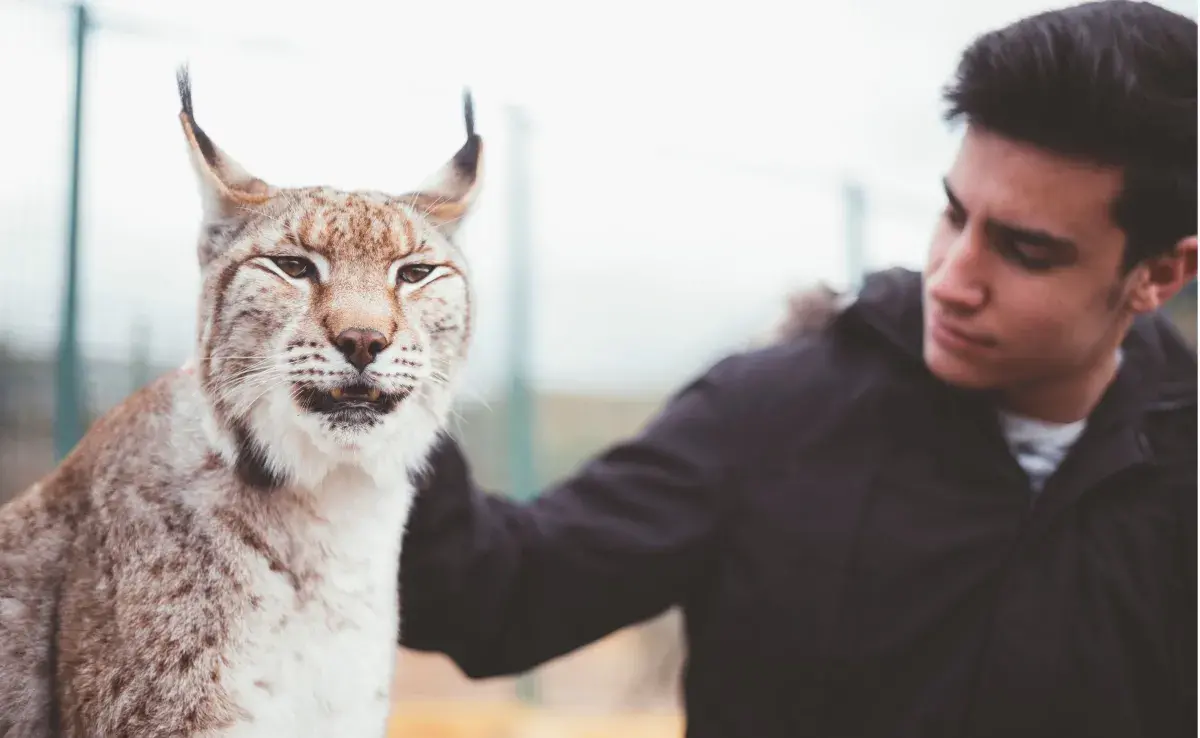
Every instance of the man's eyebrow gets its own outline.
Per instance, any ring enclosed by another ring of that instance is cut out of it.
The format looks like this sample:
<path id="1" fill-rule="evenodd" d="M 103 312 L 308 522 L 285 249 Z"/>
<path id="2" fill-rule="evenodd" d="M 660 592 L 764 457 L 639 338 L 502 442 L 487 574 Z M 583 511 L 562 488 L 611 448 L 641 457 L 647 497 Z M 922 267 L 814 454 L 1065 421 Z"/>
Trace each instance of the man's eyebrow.
<path id="1" fill-rule="evenodd" d="M 989 220 L 987 226 L 992 231 L 1003 235 L 1011 240 L 1037 247 L 1064 253 L 1075 252 L 1075 244 L 1071 239 L 1053 234 L 1043 230 L 1020 227 L 1000 221 Z"/>
<path id="2" fill-rule="evenodd" d="M 988 218 L 986 225 L 987 231 L 1004 235 L 1006 238 L 1033 246 L 1057 251 L 1075 253 L 1076 245 L 1072 239 L 1054 234 L 1046 230 L 1025 227 L 992 218 Z M 945 193 L 950 205 L 956 212 L 966 213 L 966 209 L 959 198 L 955 194 L 947 179 L 943 178 L 942 182 Z"/>
<path id="3" fill-rule="evenodd" d="M 947 179 L 943 177 L 942 182 L 943 188 L 948 201 L 953 209 L 958 212 L 965 212 L 965 209 L 959 199 L 954 193 Z"/>

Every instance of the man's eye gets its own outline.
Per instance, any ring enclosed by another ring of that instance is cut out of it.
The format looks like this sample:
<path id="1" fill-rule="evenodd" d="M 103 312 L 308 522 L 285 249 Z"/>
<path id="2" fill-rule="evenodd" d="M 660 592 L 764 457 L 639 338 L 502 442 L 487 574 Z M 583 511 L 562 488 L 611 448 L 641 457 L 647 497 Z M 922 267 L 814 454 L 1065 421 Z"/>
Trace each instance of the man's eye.
<path id="1" fill-rule="evenodd" d="M 287 275 L 295 279 L 302 279 L 314 276 L 316 273 L 315 265 L 306 259 L 295 257 L 271 257 L 273 262 Z"/>
<path id="2" fill-rule="evenodd" d="M 1017 258 L 1018 262 L 1027 270 L 1037 272 L 1050 270 L 1056 265 L 1054 261 L 1050 259 L 1030 256 L 1022 253 L 1018 253 Z"/>
<path id="3" fill-rule="evenodd" d="M 1031 246 L 1016 242 L 1004 240 L 999 246 L 1002 256 L 1029 271 L 1046 271 L 1056 266 L 1056 261 L 1045 254 L 1045 250 L 1035 246 Z"/>
<path id="4" fill-rule="evenodd" d="M 411 284 L 420 282 L 432 273 L 434 266 L 421 264 L 411 264 L 403 267 L 399 270 L 398 275 L 401 280 Z"/>
<path id="5" fill-rule="evenodd" d="M 950 205 L 947 205 L 943 214 L 944 216 L 950 224 L 957 228 L 961 228 L 965 225 L 966 219 L 966 214 Z"/>

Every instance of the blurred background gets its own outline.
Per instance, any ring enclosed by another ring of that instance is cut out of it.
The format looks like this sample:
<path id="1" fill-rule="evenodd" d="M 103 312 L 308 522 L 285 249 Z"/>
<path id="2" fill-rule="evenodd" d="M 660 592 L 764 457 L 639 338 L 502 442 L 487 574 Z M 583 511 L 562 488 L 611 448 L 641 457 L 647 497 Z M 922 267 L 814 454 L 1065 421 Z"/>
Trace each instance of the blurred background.
<path id="1" fill-rule="evenodd" d="M 841 0 L 837 2 L 704 4 L 610 0 L 604 3 L 479 2 L 425 3 L 352 0 L 317 5 L 259 0 L 111 0 L 80 5 L 42 0 L 0 1 L 0 483 L 0 503 L 46 473 L 94 419 L 150 379 L 183 363 L 191 353 L 198 282 L 194 251 L 200 206 L 178 121 L 174 69 L 190 62 L 198 120 L 226 152 L 271 183 L 407 191 L 440 165 L 462 142 L 460 89 L 473 88 L 480 131 L 488 143 L 483 200 L 461 235 L 475 274 L 477 321 L 468 385 L 455 427 L 484 486 L 523 499 L 642 424 L 672 390 L 720 356 L 759 342 L 780 317 L 789 290 L 816 282 L 851 287 L 869 270 L 896 265 L 919 267 L 941 201 L 940 181 L 959 134 L 941 122 L 939 96 L 962 48 L 981 31 L 1059 4 L 1031 0 Z M 395 690 L 395 734 L 433 737 L 680 736 L 677 678 L 684 658 L 675 613 L 670 612 L 518 678 L 470 682 L 442 657 L 402 652 Z M 1170 311 L 1195 345 L 1194 284 Z M 1194 2 L 1159 3 L 1195 17 Z"/>

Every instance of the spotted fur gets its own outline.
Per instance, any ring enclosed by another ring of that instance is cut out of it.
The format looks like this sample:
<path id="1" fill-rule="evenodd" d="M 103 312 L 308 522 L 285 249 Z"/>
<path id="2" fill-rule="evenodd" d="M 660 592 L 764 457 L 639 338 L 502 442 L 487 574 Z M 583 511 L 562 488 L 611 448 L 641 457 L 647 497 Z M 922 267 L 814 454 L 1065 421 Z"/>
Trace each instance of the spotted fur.
<path id="1" fill-rule="evenodd" d="M 467 270 L 452 236 L 475 196 L 481 147 L 467 99 L 467 142 L 426 189 L 406 195 L 271 186 L 241 169 L 196 123 L 186 70 L 180 74 L 181 123 L 199 180 L 204 210 L 198 249 L 202 280 L 195 360 L 134 395 L 96 423 L 55 471 L 0 510 L 0 735 L 4 738 L 124 738 L 162 736 L 381 736 L 385 730 L 399 613 L 396 583 L 402 534 L 413 493 L 410 478 L 443 428 L 470 336 L 471 306 Z M 374 389 L 385 401 L 331 414 L 312 402 L 332 402 L 332 389 L 358 385 Z M 375 359 L 360 372 L 339 342 L 367 331 L 381 339 L 369 345 Z"/>

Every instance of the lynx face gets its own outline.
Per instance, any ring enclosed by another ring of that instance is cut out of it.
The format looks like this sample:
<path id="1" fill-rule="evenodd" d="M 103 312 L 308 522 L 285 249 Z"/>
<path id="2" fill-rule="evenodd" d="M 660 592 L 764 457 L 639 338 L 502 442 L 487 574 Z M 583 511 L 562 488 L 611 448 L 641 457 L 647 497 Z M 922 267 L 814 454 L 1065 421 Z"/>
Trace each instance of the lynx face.
<path id="1" fill-rule="evenodd" d="M 470 324 L 470 289 L 462 255 L 451 239 L 475 194 L 482 140 L 474 133 L 470 99 L 466 101 L 468 140 L 425 190 L 400 196 L 319 188 L 277 189 L 249 175 L 214 144 L 194 121 L 187 77 L 180 77 L 183 125 L 200 179 L 206 214 L 199 249 L 203 280 L 198 345 L 200 377 L 211 404 L 213 430 L 226 439 L 225 451 L 251 481 L 268 486 L 293 481 L 315 483 L 336 464 L 415 456 L 434 439 L 449 408 L 452 382 L 466 353 Z"/>

